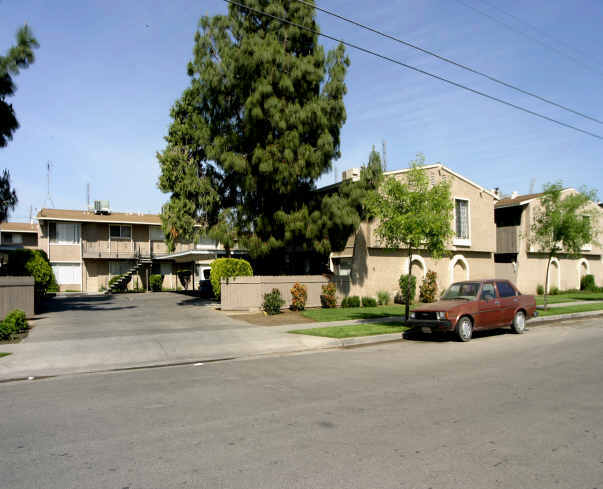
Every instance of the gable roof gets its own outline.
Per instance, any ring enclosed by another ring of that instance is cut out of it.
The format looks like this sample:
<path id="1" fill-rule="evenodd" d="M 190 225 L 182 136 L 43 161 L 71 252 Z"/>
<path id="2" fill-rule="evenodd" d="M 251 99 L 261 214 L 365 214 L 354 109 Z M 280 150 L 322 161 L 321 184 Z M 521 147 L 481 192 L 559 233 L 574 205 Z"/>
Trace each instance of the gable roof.
<path id="1" fill-rule="evenodd" d="M 430 169 L 437 168 L 442 169 L 448 172 L 453 175 L 457 178 L 467 183 L 481 191 L 491 196 L 496 200 L 499 200 L 499 198 L 496 194 L 489 190 L 488 190 L 469 179 L 440 163 L 434 163 L 436 164 L 425 165 L 420 168 L 425 169 Z M 383 172 L 385 176 L 395 175 L 402 174 L 407 172 L 411 169 L 409 168 L 406 169 Z"/>
<path id="2" fill-rule="evenodd" d="M 97 214 L 88 211 L 76 210 L 50 209 L 44 208 L 37 213 L 37 220 L 49 220 L 83 222 L 115 223 L 128 224 L 138 224 L 161 225 L 161 220 L 158 214 L 127 213 L 119 212 L 112 212 L 109 214 Z"/>
<path id="3" fill-rule="evenodd" d="M 38 234 L 38 228 L 37 224 L 24 223 L 20 222 L 5 222 L 0 224 L 0 231 L 9 232 L 32 233 Z"/>
<path id="4" fill-rule="evenodd" d="M 495 204 L 495 208 L 500 208 L 517 206 L 529 204 L 531 201 L 536 200 L 543 196 L 545 192 L 539 192 L 541 193 L 536 193 L 520 195 L 513 198 L 507 197 L 500 200 Z M 560 191 L 563 192 L 574 190 L 571 188 L 566 188 Z"/>

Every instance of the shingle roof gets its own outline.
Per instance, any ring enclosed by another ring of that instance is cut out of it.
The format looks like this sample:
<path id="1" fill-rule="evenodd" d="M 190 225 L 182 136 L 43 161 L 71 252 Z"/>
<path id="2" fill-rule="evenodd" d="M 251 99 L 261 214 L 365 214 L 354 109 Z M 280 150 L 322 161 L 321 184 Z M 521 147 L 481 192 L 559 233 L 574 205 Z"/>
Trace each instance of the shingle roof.
<path id="1" fill-rule="evenodd" d="M 545 193 L 542 192 L 530 194 L 520 195 L 514 198 L 507 197 L 500 200 L 495 204 L 495 207 L 507 207 L 512 206 L 519 205 L 530 200 L 541 197 Z"/>
<path id="2" fill-rule="evenodd" d="M 84 222 L 118 223 L 135 224 L 142 224 L 161 225 L 161 220 L 159 214 L 151 214 L 112 212 L 109 214 L 97 214 L 88 211 L 76 210 L 50 209 L 44 208 L 38 212 L 37 216 L 38 220 L 50 220 Z"/>
<path id="3" fill-rule="evenodd" d="M 10 232 L 33 233 L 38 233 L 38 228 L 37 224 L 24 223 L 18 222 L 5 222 L 0 224 L 0 231 Z"/>

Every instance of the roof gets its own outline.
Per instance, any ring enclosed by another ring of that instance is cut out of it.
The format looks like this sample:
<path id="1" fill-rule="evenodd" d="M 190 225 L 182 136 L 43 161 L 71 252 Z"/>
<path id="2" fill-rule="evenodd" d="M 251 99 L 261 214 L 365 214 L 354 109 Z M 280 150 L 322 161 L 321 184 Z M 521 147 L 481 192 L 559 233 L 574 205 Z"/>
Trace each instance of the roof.
<path id="1" fill-rule="evenodd" d="M 161 225 L 160 215 L 156 214 L 129 213 L 117 212 L 112 212 L 109 214 L 96 214 L 92 212 L 80 210 L 74 210 L 52 209 L 43 208 L 37 213 L 37 220 L 54 220 L 63 221 L 86 222 L 113 223 L 136 224 L 140 224 Z"/>
<path id="2" fill-rule="evenodd" d="M 5 222 L 0 224 L 0 231 L 9 232 L 32 233 L 38 234 L 38 228 L 37 224 L 24 223 L 18 222 Z"/>
<path id="3" fill-rule="evenodd" d="M 544 195 L 544 191 L 539 193 L 536 193 L 520 195 L 513 198 L 508 197 L 500 200 L 495 204 L 495 208 L 500 208 L 518 206 L 527 204 L 534 200 L 538 199 Z M 562 192 L 573 190 L 572 188 L 567 188 L 562 190 Z"/>

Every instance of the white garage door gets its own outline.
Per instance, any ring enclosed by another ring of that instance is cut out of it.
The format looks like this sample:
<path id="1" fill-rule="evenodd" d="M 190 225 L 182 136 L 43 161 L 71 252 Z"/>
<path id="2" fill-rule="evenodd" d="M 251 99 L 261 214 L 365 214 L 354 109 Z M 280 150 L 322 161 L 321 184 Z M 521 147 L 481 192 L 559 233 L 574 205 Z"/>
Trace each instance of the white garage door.
<path id="1" fill-rule="evenodd" d="M 79 263 L 53 263 L 52 266 L 53 271 L 58 284 L 81 284 L 81 267 Z"/>

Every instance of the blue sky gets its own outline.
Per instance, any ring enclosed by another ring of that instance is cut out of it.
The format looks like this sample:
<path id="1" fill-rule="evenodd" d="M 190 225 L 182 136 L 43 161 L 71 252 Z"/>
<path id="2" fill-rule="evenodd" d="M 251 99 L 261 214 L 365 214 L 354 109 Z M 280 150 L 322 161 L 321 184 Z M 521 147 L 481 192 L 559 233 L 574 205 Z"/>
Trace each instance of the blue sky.
<path id="1" fill-rule="evenodd" d="M 16 78 L 18 93 L 11 99 L 21 125 L 10 145 L 0 150 L 0 168 L 9 168 L 20 202 L 13 219 L 24 220 L 30 209 L 43 207 L 46 197 L 46 161 L 53 162 L 51 192 L 57 208 L 85 208 L 87 182 L 91 184 L 91 199 L 109 199 L 114 210 L 158 212 L 168 196 L 156 189 L 159 169 L 155 153 L 164 147 L 170 108 L 187 85 L 186 64 L 191 56 L 194 35 L 200 15 L 226 13 L 226 4 L 219 0 L 191 1 L 185 0 L 137 2 L 0 0 L 0 52 L 12 45 L 16 30 L 27 21 L 40 43 L 35 64 Z M 567 185 L 603 189 L 603 141 L 549 123 L 359 52 L 348 50 L 352 63 L 347 78 L 348 94 L 345 99 L 348 118 L 342 133 L 342 158 L 336 162 L 337 172 L 364 163 L 373 144 L 379 149 L 386 139 L 388 169 L 405 168 L 418 151 L 425 153 L 428 162 L 441 162 L 487 188 L 499 187 L 505 192 L 528 192 L 532 178 L 538 191 L 545 182 L 560 179 Z M 456 0 L 394 1 L 376 3 L 353 0 L 323 0 L 318 4 L 596 117 L 603 118 L 603 54 L 599 51 L 603 43 L 603 3 L 595 1 L 462 0 L 509 24 L 551 44 L 569 56 L 564 56 L 480 15 Z M 603 126 L 547 105 L 322 14 L 317 13 L 321 30 L 591 131 L 603 135 Z M 493 3 L 552 36 L 550 40 L 493 8 Z M 332 174 L 323 176 L 322 184 L 333 183 Z"/>

